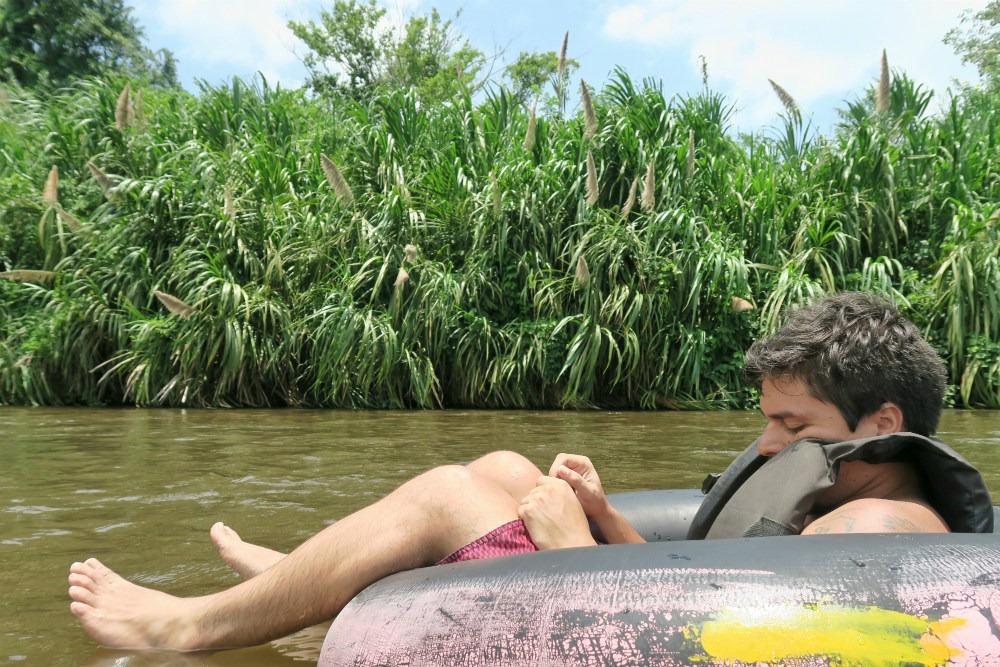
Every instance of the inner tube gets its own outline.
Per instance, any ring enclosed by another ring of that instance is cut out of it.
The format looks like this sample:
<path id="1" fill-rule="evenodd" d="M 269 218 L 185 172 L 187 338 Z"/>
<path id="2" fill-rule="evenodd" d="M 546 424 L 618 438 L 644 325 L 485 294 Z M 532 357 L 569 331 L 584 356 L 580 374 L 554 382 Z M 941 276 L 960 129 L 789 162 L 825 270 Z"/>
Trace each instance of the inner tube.
<path id="1" fill-rule="evenodd" d="M 366 588 L 337 616 L 326 637 L 319 662 L 322 667 L 391 665 L 426 666 L 584 666 L 603 665 L 731 667 L 751 665 L 826 666 L 832 665 L 885 666 L 1000 665 L 1000 536 L 996 534 L 868 534 L 697 540 L 683 540 L 703 495 L 697 490 L 620 493 L 609 497 L 651 543 L 557 550 L 419 569 L 392 575 Z"/>

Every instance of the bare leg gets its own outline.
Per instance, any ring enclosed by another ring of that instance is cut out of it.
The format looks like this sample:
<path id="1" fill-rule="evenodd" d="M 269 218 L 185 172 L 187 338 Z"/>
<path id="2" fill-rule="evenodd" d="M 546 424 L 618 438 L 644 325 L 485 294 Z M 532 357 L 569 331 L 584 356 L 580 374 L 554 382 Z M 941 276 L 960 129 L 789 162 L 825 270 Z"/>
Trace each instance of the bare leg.
<path id="1" fill-rule="evenodd" d="M 542 473 L 533 463 L 521 455 L 510 451 L 497 451 L 486 455 L 468 464 L 467 468 L 490 480 L 502 488 L 518 502 L 534 487 L 537 479 Z M 278 562 L 286 554 L 244 541 L 235 531 L 221 523 L 215 523 L 209 534 L 219 550 L 221 558 L 235 571 L 245 579 L 251 578 Z"/>
<path id="2" fill-rule="evenodd" d="M 515 500 L 519 502 L 528 492 L 536 486 L 536 481 L 543 473 L 529 460 L 516 452 L 508 451 L 497 451 L 486 455 L 468 464 L 468 468 L 489 479 L 507 492 Z"/>
<path id="3" fill-rule="evenodd" d="M 369 584 L 394 572 L 433 564 L 451 552 L 517 516 L 517 503 L 506 490 L 466 466 L 445 466 L 419 476 L 376 503 L 330 525 L 261 574 L 222 592 L 197 598 L 179 598 L 132 584 L 94 559 L 72 565 L 69 576 L 71 609 L 87 632 L 102 645 L 120 648 L 157 648 L 181 650 L 232 648 L 259 644 L 334 617 L 352 597 Z"/>
<path id="4" fill-rule="evenodd" d="M 222 560 L 241 576 L 245 579 L 250 579 L 280 561 L 287 554 L 242 540 L 236 531 L 218 521 L 210 530 L 210 537 L 218 549 Z"/>

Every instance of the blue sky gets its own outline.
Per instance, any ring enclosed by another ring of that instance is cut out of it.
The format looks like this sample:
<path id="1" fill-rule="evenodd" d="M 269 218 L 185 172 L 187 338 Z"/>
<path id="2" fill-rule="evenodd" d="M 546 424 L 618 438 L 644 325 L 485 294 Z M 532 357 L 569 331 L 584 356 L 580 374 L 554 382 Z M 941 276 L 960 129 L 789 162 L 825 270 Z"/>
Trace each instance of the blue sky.
<path id="1" fill-rule="evenodd" d="M 702 89 L 700 55 L 707 61 L 710 88 L 724 94 L 737 110 L 733 120 L 734 130 L 757 131 L 777 124 L 782 107 L 767 81 L 771 78 L 791 94 L 818 131 L 828 132 L 845 100 L 853 100 L 878 78 L 882 49 L 886 49 L 890 68 L 900 70 L 935 93 L 932 111 L 940 107 L 954 81 L 977 82 L 976 70 L 964 65 L 942 38 L 949 29 L 958 25 L 962 10 L 981 10 L 989 0 L 646 0 L 642 2 L 487 0 L 380 0 L 391 20 L 401 23 L 411 13 L 424 13 L 436 6 L 477 47 L 488 54 L 497 54 L 497 73 L 522 51 L 559 51 L 564 33 L 569 32 L 568 55 L 582 64 L 576 75 L 600 90 L 618 64 L 638 83 L 647 76 L 662 81 L 665 93 L 685 95 Z M 130 0 L 138 22 L 145 28 L 151 49 L 168 48 L 178 57 L 181 84 L 194 91 L 196 78 L 219 84 L 234 75 L 248 78 L 261 71 L 270 82 L 295 88 L 307 77 L 299 58 L 306 52 L 286 27 L 289 20 L 314 20 L 334 3 L 305 0 Z"/>

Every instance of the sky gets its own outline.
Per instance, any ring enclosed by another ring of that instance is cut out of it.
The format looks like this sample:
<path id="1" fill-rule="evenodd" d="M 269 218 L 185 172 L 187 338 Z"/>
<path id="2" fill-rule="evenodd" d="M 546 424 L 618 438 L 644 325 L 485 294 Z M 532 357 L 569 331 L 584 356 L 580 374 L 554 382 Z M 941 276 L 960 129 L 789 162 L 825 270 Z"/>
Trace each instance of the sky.
<path id="1" fill-rule="evenodd" d="M 754 132 L 779 126 L 782 106 L 767 80 L 772 79 L 792 96 L 815 131 L 829 133 L 837 118 L 836 113 L 878 81 L 883 48 L 891 70 L 901 70 L 917 83 L 936 93 L 930 110 L 940 110 L 955 82 L 976 83 L 979 76 L 942 41 L 949 29 L 959 26 L 963 11 L 984 9 L 989 0 L 645 0 L 641 2 L 582 0 L 379 0 L 390 20 L 400 25 L 410 14 L 423 14 L 436 7 L 473 45 L 494 58 L 493 68 L 497 75 L 523 51 L 559 51 L 565 32 L 569 33 L 567 56 L 581 63 L 576 75 L 598 90 L 607 83 L 618 65 L 638 84 L 648 77 L 660 83 L 668 96 L 696 94 L 703 89 L 702 58 L 707 65 L 708 85 L 734 107 L 732 130 Z M 332 8 L 333 0 L 126 0 L 146 34 L 150 49 L 169 48 L 178 60 L 179 77 L 184 88 L 196 92 L 198 79 L 214 85 L 238 76 L 247 80 L 260 72 L 269 83 L 298 88 L 308 76 L 300 59 L 307 51 L 286 27 L 289 20 L 318 22 L 321 11 Z"/>

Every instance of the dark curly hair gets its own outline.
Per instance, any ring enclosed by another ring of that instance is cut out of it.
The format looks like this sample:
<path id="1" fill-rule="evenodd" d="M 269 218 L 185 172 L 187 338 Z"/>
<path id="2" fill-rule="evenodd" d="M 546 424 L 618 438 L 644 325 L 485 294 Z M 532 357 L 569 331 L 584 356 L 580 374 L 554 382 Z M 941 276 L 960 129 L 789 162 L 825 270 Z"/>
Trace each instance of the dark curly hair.
<path id="1" fill-rule="evenodd" d="M 812 304 L 792 311 L 783 326 L 774 334 L 754 343 L 746 353 L 744 371 L 748 383 L 759 390 L 765 379 L 785 378 L 803 381 L 813 397 L 836 406 L 852 431 L 861 419 L 874 413 L 887 401 L 901 408 L 905 429 L 926 436 L 934 434 L 940 418 L 947 375 L 942 359 L 925 340 L 912 322 L 900 315 L 895 306 L 875 295 L 859 292 L 846 292 L 827 296 Z"/>

